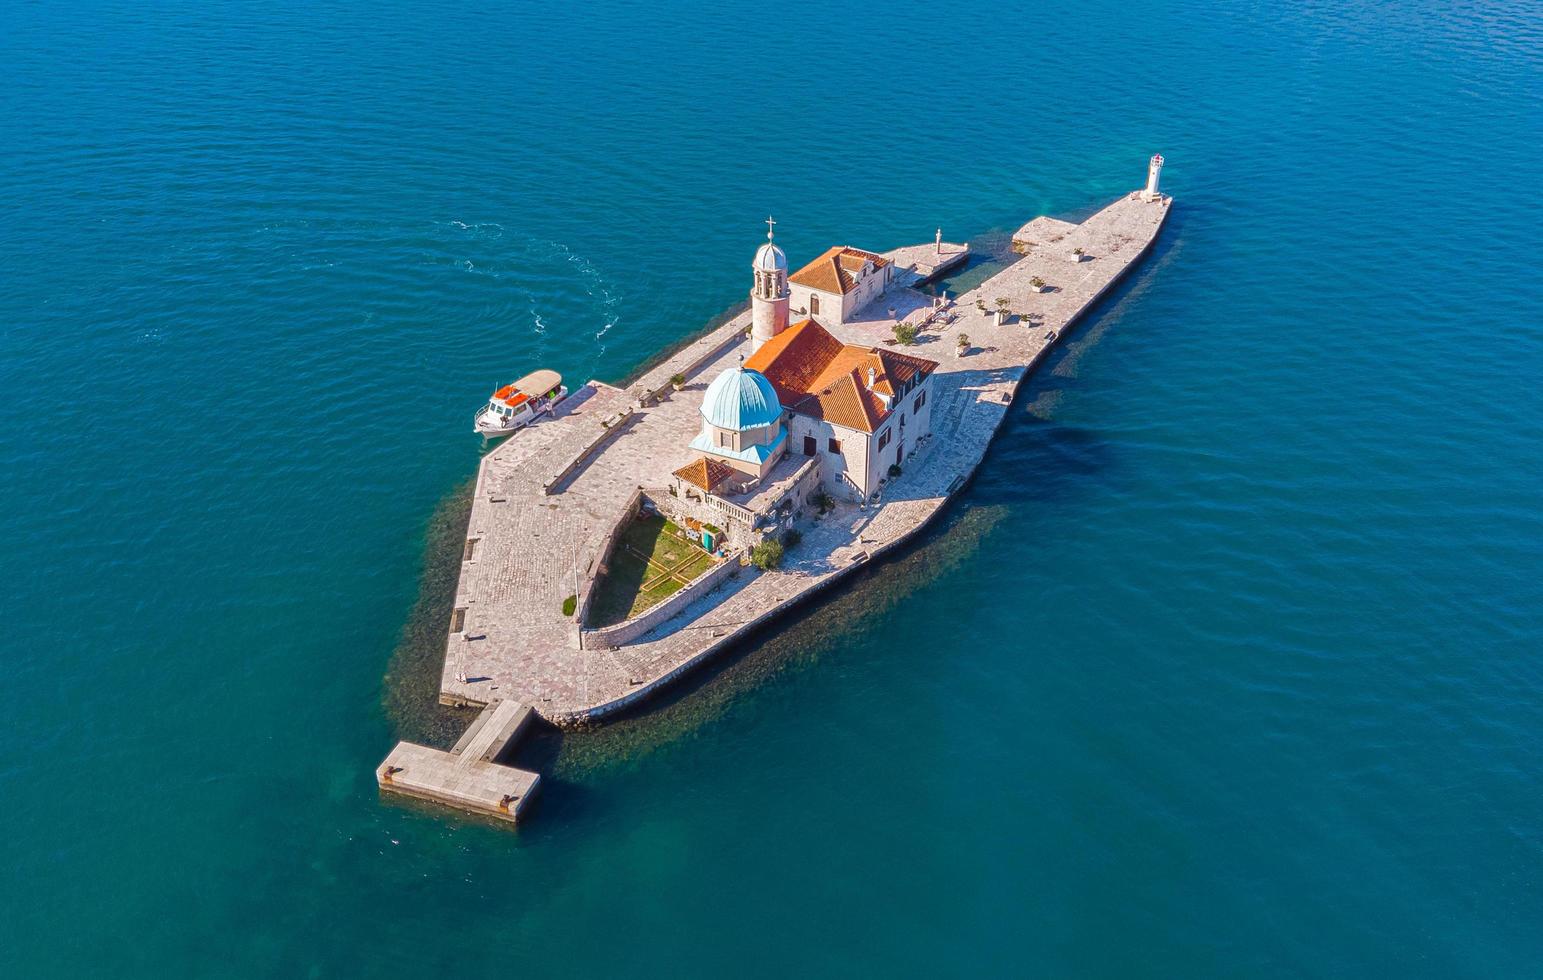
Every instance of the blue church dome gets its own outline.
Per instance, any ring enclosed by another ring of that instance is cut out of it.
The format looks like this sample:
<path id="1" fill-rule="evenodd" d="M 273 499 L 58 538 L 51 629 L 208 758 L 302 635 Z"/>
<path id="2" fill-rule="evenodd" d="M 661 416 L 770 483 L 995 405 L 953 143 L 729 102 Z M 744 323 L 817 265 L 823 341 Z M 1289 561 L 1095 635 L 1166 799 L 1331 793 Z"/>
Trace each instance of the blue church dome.
<path id="1" fill-rule="evenodd" d="M 780 422 L 782 409 L 774 388 L 767 378 L 758 372 L 741 368 L 731 368 L 722 372 L 707 388 L 700 411 L 708 423 L 719 428 L 740 431 L 772 425 Z"/>

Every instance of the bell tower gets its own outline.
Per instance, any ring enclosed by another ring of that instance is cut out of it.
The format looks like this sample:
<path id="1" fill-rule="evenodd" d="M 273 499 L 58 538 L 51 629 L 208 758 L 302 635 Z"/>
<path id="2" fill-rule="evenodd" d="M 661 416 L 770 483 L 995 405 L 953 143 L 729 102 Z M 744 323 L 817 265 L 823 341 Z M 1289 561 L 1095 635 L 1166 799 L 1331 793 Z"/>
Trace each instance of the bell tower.
<path id="1" fill-rule="evenodd" d="M 789 323 L 790 295 L 788 284 L 788 268 L 785 254 L 773 241 L 774 219 L 768 217 L 767 242 L 758 249 L 752 264 L 754 278 L 751 293 L 753 350 L 784 330 Z"/>

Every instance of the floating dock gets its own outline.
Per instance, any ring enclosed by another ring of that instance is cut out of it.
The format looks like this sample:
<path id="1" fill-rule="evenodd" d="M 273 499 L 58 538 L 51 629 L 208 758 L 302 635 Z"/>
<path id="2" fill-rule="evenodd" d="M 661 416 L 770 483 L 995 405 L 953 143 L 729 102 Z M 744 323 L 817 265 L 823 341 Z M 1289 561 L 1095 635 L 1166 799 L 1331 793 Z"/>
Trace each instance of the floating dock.
<path id="1" fill-rule="evenodd" d="M 377 781 L 381 791 L 401 794 L 516 823 L 539 786 L 540 774 L 499 764 L 496 760 L 513 746 L 536 714 L 529 706 L 510 700 L 496 700 L 488 704 L 449 752 L 400 741 L 377 770 Z"/>

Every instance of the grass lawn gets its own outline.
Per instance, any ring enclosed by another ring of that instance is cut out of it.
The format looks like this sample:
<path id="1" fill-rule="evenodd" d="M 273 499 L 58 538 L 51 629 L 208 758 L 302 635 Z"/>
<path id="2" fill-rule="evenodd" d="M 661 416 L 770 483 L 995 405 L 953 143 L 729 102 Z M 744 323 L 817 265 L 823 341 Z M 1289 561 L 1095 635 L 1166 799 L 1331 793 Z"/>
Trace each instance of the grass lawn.
<path id="1" fill-rule="evenodd" d="M 624 530 L 611 556 L 606 573 L 597 580 L 595 594 L 589 610 L 588 625 L 595 627 L 612 625 L 634 617 L 678 591 L 713 566 L 714 560 L 704 550 L 684 538 L 676 525 L 658 516 L 634 521 Z"/>

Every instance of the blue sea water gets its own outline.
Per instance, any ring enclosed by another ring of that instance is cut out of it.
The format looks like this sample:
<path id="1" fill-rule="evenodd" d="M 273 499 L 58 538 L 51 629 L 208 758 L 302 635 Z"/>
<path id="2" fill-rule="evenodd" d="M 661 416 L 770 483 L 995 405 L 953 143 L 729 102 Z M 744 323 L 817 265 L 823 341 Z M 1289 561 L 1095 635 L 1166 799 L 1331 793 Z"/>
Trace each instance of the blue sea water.
<path id="1" fill-rule="evenodd" d="M 0 4 L 0 459 L 0 574 L 6 584 L 0 667 L 0 943 L 6 976 L 379 976 L 460 971 L 533 975 L 1536 976 L 1543 973 L 1543 305 L 1535 197 L 1543 154 L 1543 11 L 1533 2 L 898 4 L 860 10 L 825 4 L 75 3 Z M 377 799 L 371 771 L 397 736 L 440 731 L 413 631 L 434 632 L 435 551 L 479 458 L 469 415 L 491 386 L 536 365 L 615 381 L 742 299 L 766 213 L 795 262 L 839 241 L 882 249 L 944 233 L 991 250 L 1029 216 L 1086 214 L 1139 184 L 1156 150 L 1178 204 L 1156 252 L 1026 387 L 978 477 L 935 532 L 839 597 L 802 611 L 651 713 L 592 735 L 542 742 L 550 782 L 534 821 L 516 833 Z"/>

